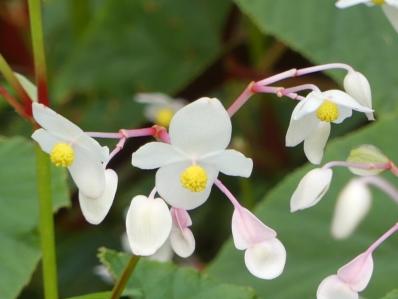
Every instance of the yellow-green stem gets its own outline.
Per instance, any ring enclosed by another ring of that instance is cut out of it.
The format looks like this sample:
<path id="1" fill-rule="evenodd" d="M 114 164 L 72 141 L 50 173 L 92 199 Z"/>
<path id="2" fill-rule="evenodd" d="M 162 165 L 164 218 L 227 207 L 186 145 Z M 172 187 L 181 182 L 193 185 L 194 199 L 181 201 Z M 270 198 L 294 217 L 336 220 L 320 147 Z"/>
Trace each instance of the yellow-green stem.
<path id="1" fill-rule="evenodd" d="M 123 292 L 128 281 L 138 262 L 140 257 L 138 256 L 132 255 L 128 262 L 128 263 L 123 271 L 123 272 L 119 278 L 112 291 L 112 295 L 111 295 L 110 299 L 119 299 Z"/>
<path id="2" fill-rule="evenodd" d="M 37 178 L 37 186 L 39 202 L 39 229 L 42 253 L 42 269 L 43 273 L 44 295 L 44 299 L 58 299 L 57 269 L 56 264 L 55 239 L 54 234 L 54 225 L 52 204 L 51 181 L 51 173 L 50 162 L 47 154 L 45 154 L 36 144 Z"/>

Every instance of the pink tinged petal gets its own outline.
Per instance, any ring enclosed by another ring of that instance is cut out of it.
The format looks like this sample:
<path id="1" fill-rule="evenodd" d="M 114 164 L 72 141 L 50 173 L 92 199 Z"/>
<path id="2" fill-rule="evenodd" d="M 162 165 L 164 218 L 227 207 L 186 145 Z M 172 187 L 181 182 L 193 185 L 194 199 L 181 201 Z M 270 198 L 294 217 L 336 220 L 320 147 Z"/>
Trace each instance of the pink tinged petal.
<path id="1" fill-rule="evenodd" d="M 324 279 L 319 286 L 317 292 L 317 299 L 359 299 L 358 293 L 352 290 L 349 285 L 340 280 L 335 274 Z"/>
<path id="2" fill-rule="evenodd" d="M 307 136 L 311 133 L 313 129 L 318 125 L 319 121 L 314 114 L 309 114 L 295 121 L 292 116 L 290 121 L 285 140 L 286 147 L 293 147 L 304 141 Z"/>
<path id="3" fill-rule="evenodd" d="M 200 98 L 194 102 L 185 106 L 177 112 L 171 120 L 169 132 L 172 145 L 178 148 L 186 153 L 190 156 L 198 157 L 213 152 L 217 152 L 226 148 L 230 142 L 232 127 L 229 115 L 219 100 L 215 98 Z"/>
<path id="4" fill-rule="evenodd" d="M 370 2 L 370 0 L 340 0 L 336 2 L 336 7 L 339 8 L 345 8 L 359 4 L 366 3 Z"/>
<path id="5" fill-rule="evenodd" d="M 300 101 L 296 106 L 292 113 L 292 119 L 295 120 L 299 120 L 299 119 L 315 112 L 323 102 L 324 98 L 322 94 L 318 91 L 312 91 L 307 95 L 305 99 Z"/>
<path id="6" fill-rule="evenodd" d="M 346 92 L 350 95 L 359 103 L 363 106 L 372 109 L 372 97 L 371 90 L 369 82 L 365 76 L 361 73 L 356 71 L 349 71 L 344 79 L 344 88 Z M 374 120 L 373 113 L 367 113 L 368 120 Z"/>
<path id="7" fill-rule="evenodd" d="M 173 256 L 173 252 L 169 239 L 152 255 L 148 256 L 148 259 L 160 262 L 166 262 L 171 260 Z"/>
<path id="8" fill-rule="evenodd" d="M 397 6 L 389 5 L 383 5 L 382 8 L 387 18 L 390 22 L 395 30 L 396 31 L 398 32 L 398 3 Z"/>
<path id="9" fill-rule="evenodd" d="M 84 134 L 80 128 L 70 121 L 62 116 L 51 109 L 47 107 L 42 104 L 37 103 L 33 103 L 32 108 L 33 116 L 37 123 L 51 134 L 65 141 L 72 142 L 82 134 Z"/>
<path id="10" fill-rule="evenodd" d="M 115 195 L 117 189 L 118 177 L 114 171 L 110 169 L 105 169 L 105 189 L 103 193 L 100 197 L 96 198 L 91 198 L 84 195 L 83 193 L 79 192 L 79 201 L 82 212 L 85 218 L 89 223 L 97 225 L 97 224 L 101 223 L 108 213 L 112 205 Z"/>
<path id="11" fill-rule="evenodd" d="M 338 106 L 342 106 L 361 112 L 367 113 L 371 113 L 374 111 L 370 108 L 362 105 L 355 99 L 347 93 L 344 92 L 340 90 L 329 90 L 324 92 L 323 93 L 324 99 L 332 102 L 338 105 Z"/>
<path id="12" fill-rule="evenodd" d="M 307 158 L 311 163 L 316 164 L 320 164 L 322 160 L 323 156 L 324 149 L 330 134 L 331 127 L 330 123 L 326 122 L 319 122 L 317 126 L 311 133 L 304 141 L 304 152 Z"/>
<path id="13" fill-rule="evenodd" d="M 53 135 L 52 135 L 45 130 L 41 128 L 36 130 L 35 130 L 31 137 L 34 140 L 38 143 L 43 151 L 47 153 L 50 153 L 55 145 L 63 141 L 61 140 Z"/>
<path id="14" fill-rule="evenodd" d="M 317 204 L 322 198 L 329 189 L 332 178 L 333 173 L 331 169 L 314 168 L 310 171 L 302 178 L 293 194 L 291 198 L 290 205 L 291 212 L 294 212 L 311 207 Z"/>
<path id="15" fill-rule="evenodd" d="M 217 169 L 221 172 L 227 175 L 235 176 L 248 177 L 250 176 L 253 168 L 253 163 L 252 159 L 246 157 L 241 153 L 235 150 L 230 149 L 228 150 L 224 150 L 218 153 L 213 154 L 200 159 L 199 161 L 203 162 L 212 166 Z"/>
<path id="16" fill-rule="evenodd" d="M 172 225 L 172 219 L 168 208 L 165 202 L 161 198 L 149 199 L 145 196 L 139 195 L 133 198 L 130 205 L 126 218 L 126 230 L 131 250 L 135 255 L 148 256 L 153 254 L 162 246 L 169 236 Z"/>
<path id="17" fill-rule="evenodd" d="M 370 210 L 372 199 L 370 191 L 367 185 L 357 180 L 351 180 L 344 188 L 338 197 L 331 226 L 331 231 L 333 236 L 338 239 L 344 239 L 350 236 L 354 231 Z"/>
<path id="18" fill-rule="evenodd" d="M 258 243 L 275 238 L 277 234 L 274 230 L 264 224 L 253 214 L 245 208 L 241 207 L 240 209 L 235 208 L 232 218 L 232 232 L 234 243 L 236 248 L 240 250 L 244 250 Z"/>
<path id="19" fill-rule="evenodd" d="M 268 280 L 273 279 L 279 276 L 283 271 L 286 261 L 286 252 L 285 248 L 281 242 L 278 239 L 274 238 L 255 245 L 245 250 L 245 263 L 247 268 L 251 274 L 259 278 Z"/>
<path id="20" fill-rule="evenodd" d="M 105 175 L 104 168 L 103 164 L 99 161 L 94 159 L 91 155 L 91 153 L 79 148 L 74 147 L 74 154 L 75 152 L 74 160 L 71 166 L 68 168 L 71 175 L 80 192 L 86 197 L 95 198 L 102 196 L 105 188 Z"/>
<path id="21" fill-rule="evenodd" d="M 191 226 L 192 225 L 192 221 L 187 211 L 183 209 L 175 208 L 171 208 L 170 212 L 171 212 L 173 223 L 174 224 L 182 230 L 183 229 Z"/>
<path id="22" fill-rule="evenodd" d="M 173 227 L 170 234 L 170 240 L 171 246 L 175 253 L 181 257 L 184 258 L 191 256 L 195 249 L 195 239 L 192 232 L 189 228 L 185 228 L 181 230 L 180 228 L 174 225 L 173 226 Z"/>
<path id="23" fill-rule="evenodd" d="M 164 143 L 160 142 L 150 142 L 140 147 L 140 148 L 132 154 L 132 165 L 139 168 L 144 169 L 153 169 L 158 168 L 162 166 L 181 161 L 189 159 L 180 152 L 178 152 L 174 147 L 169 144 Z"/>
<path id="24" fill-rule="evenodd" d="M 202 164 L 198 164 L 205 169 L 208 179 L 206 187 L 203 192 L 192 192 L 181 185 L 180 178 L 181 173 L 192 164 L 185 161 L 164 166 L 159 169 L 156 174 L 156 188 L 163 199 L 170 205 L 174 207 L 189 210 L 193 209 L 203 204 L 208 198 L 213 184 L 219 172 L 214 168 L 208 165 Z"/>
<path id="25" fill-rule="evenodd" d="M 343 281 L 351 287 L 354 291 L 359 292 L 363 291 L 367 286 L 371 278 L 373 271 L 373 260 L 372 255 L 366 252 L 361 254 L 338 270 L 337 275 L 339 279 Z"/>

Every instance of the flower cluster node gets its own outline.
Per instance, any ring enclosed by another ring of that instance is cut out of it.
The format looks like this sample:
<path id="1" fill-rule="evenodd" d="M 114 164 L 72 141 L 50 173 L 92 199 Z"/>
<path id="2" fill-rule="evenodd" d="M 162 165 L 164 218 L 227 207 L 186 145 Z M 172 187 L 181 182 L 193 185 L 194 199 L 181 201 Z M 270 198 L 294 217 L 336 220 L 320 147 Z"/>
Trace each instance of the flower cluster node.
<path id="1" fill-rule="evenodd" d="M 204 168 L 198 165 L 192 165 L 184 170 L 181 174 L 180 177 L 180 181 L 183 187 L 193 192 L 203 192 L 206 188 L 208 177 L 206 172 Z"/>
<path id="2" fill-rule="evenodd" d="M 53 148 L 50 154 L 50 158 L 52 163 L 58 167 L 67 167 L 71 166 L 74 160 L 75 156 L 73 148 L 68 144 L 64 143 L 57 143 Z"/>
<path id="3" fill-rule="evenodd" d="M 319 120 L 327 122 L 332 122 L 339 118 L 339 110 L 338 106 L 334 103 L 328 100 L 325 100 L 316 111 L 316 114 Z"/>
<path id="4" fill-rule="evenodd" d="M 167 108 L 163 108 L 158 111 L 155 117 L 155 122 L 160 125 L 166 127 L 168 127 L 172 118 L 174 114 L 174 112 L 172 109 L 165 107 Z"/>

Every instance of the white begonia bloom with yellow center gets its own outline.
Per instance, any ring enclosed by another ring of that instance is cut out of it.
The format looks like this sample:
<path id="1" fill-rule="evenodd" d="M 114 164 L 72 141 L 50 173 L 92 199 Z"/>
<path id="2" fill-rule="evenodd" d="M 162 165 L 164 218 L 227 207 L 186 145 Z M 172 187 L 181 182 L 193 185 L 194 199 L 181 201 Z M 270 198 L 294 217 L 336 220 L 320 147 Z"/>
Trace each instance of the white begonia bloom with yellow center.
<path id="1" fill-rule="evenodd" d="M 333 236 L 338 239 L 345 239 L 351 235 L 370 210 L 372 201 L 371 193 L 367 185 L 359 179 L 353 179 L 343 189 L 338 197 L 331 226 L 331 231 Z"/>
<path id="2" fill-rule="evenodd" d="M 135 96 L 136 102 L 141 103 L 148 104 L 144 111 L 144 114 L 147 119 L 156 124 L 161 126 L 168 127 L 173 116 L 177 111 L 187 104 L 186 100 L 180 99 L 174 99 L 164 94 L 160 93 L 140 93 Z"/>
<path id="3" fill-rule="evenodd" d="M 398 0 L 340 0 L 336 2 L 336 6 L 339 8 L 345 8 L 359 4 L 365 4 L 369 6 L 372 6 L 377 5 L 381 6 L 387 18 L 390 22 L 395 30 L 396 31 L 398 32 Z"/>
<path id="4" fill-rule="evenodd" d="M 331 123 L 339 124 L 352 115 L 352 110 L 367 113 L 373 113 L 372 109 L 360 105 L 356 100 L 346 93 L 339 90 L 329 90 L 324 92 L 314 91 L 310 93 L 302 100 L 298 103 L 293 111 L 286 137 L 286 146 L 291 147 L 295 146 L 304 141 L 304 152 L 309 161 L 314 164 L 319 164 L 322 160 L 324 148 L 329 137 L 331 128 Z"/>
<path id="5" fill-rule="evenodd" d="M 212 98 L 201 98 L 179 110 L 172 119 L 169 128 L 170 144 L 159 142 L 149 142 L 132 154 L 132 165 L 144 169 L 153 169 L 158 168 L 156 175 L 156 188 L 161 197 L 173 207 L 189 210 L 197 207 L 204 203 L 208 198 L 213 184 L 219 172 L 229 175 L 247 177 L 252 173 L 253 161 L 237 151 L 226 149 L 230 141 L 232 128 L 231 122 L 227 112 L 218 99 Z"/>
<path id="6" fill-rule="evenodd" d="M 321 200 L 328 190 L 330 186 L 333 174 L 332 169 L 315 168 L 308 172 L 300 181 L 290 200 L 290 208 L 291 212 L 295 212 L 301 210 L 311 207 L 315 205 Z"/>
<path id="7" fill-rule="evenodd" d="M 93 224 L 98 224 L 105 218 L 112 204 L 116 192 L 118 179 L 117 175 L 112 169 L 105 169 L 104 162 L 108 159 L 109 153 L 108 148 L 102 146 L 96 141 L 83 132 L 80 128 L 65 118 L 44 105 L 37 103 L 33 103 L 32 108 L 33 116 L 35 120 L 42 128 L 38 129 L 32 134 L 32 138 L 38 143 L 43 151 L 50 154 L 50 159 L 53 164 L 60 167 L 67 167 L 71 175 L 79 190 L 79 200 L 82 212 L 87 221 Z"/>

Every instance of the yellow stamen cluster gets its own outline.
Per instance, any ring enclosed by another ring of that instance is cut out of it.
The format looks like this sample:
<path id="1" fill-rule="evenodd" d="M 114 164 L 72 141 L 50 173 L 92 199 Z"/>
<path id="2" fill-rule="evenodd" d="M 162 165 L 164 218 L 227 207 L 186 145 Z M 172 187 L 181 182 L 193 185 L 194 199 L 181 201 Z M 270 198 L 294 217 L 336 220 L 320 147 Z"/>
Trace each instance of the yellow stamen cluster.
<path id="1" fill-rule="evenodd" d="M 181 174 L 180 177 L 180 181 L 183 187 L 193 192 L 201 192 L 205 190 L 207 183 L 208 178 L 205 170 L 203 167 L 196 165 L 192 165 L 184 170 Z"/>
<path id="2" fill-rule="evenodd" d="M 385 4 L 385 0 L 372 0 L 373 4 L 377 5 L 381 5 Z"/>
<path id="3" fill-rule="evenodd" d="M 317 117 L 322 121 L 329 122 L 335 121 L 339 116 L 339 110 L 338 106 L 334 103 L 330 101 L 326 100 L 320 106 L 317 110 L 316 113 Z"/>
<path id="4" fill-rule="evenodd" d="M 174 112 L 169 108 L 163 108 L 158 111 L 155 120 L 156 124 L 157 124 L 164 127 L 168 127 L 173 116 Z"/>
<path id="5" fill-rule="evenodd" d="M 50 158 L 52 163 L 56 165 L 58 167 L 70 167 L 73 162 L 75 157 L 73 148 L 68 144 L 64 143 L 59 143 L 55 145 L 50 153 Z"/>

